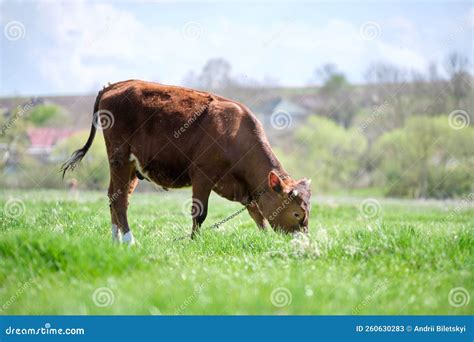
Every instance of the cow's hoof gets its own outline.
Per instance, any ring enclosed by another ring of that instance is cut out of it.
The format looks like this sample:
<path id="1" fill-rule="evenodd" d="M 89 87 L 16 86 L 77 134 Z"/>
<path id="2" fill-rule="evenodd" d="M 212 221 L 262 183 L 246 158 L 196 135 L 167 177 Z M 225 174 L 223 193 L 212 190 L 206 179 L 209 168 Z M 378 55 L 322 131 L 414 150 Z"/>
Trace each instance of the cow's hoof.
<path id="1" fill-rule="evenodd" d="M 123 235 L 122 240 L 123 244 L 130 245 L 134 245 L 136 244 L 136 240 L 135 240 L 131 231 L 129 231 Z"/>

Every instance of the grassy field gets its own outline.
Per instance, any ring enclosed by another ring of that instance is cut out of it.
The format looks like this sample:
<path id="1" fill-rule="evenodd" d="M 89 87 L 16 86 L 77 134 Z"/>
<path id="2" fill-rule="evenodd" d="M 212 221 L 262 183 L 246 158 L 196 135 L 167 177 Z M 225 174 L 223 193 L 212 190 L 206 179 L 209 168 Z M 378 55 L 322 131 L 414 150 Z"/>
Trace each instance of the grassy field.
<path id="1" fill-rule="evenodd" d="M 198 240 L 174 240 L 190 232 L 190 219 L 183 212 L 182 207 L 189 194 L 185 192 L 134 194 L 129 211 L 129 219 L 139 245 L 133 248 L 111 244 L 108 204 L 105 193 L 82 193 L 76 198 L 64 192 L 45 191 L 31 192 L 7 192 L 2 190 L 0 201 L 2 206 L 0 232 L 0 314 L 344 314 L 473 314 L 472 301 L 468 302 L 472 284 L 474 211 L 463 203 L 380 201 L 380 207 L 361 210 L 362 199 L 316 200 L 312 212 L 309 238 L 258 231 L 246 212 L 215 231 L 206 227 L 238 209 L 240 205 L 212 196 L 210 204 L 210 213 Z"/>

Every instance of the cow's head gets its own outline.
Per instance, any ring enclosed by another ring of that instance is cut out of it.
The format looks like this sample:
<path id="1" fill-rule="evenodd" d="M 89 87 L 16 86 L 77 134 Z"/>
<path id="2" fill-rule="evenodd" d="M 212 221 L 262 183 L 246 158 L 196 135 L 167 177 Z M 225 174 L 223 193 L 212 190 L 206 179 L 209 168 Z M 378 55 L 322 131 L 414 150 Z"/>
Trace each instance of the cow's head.
<path id="1" fill-rule="evenodd" d="M 259 206 L 264 216 L 275 230 L 280 230 L 289 233 L 301 231 L 307 233 L 309 214 L 311 205 L 310 200 L 311 196 L 310 181 L 306 179 L 295 181 L 290 178 L 282 179 L 276 172 L 272 171 L 268 175 L 268 191 L 264 193 L 259 202 Z"/>

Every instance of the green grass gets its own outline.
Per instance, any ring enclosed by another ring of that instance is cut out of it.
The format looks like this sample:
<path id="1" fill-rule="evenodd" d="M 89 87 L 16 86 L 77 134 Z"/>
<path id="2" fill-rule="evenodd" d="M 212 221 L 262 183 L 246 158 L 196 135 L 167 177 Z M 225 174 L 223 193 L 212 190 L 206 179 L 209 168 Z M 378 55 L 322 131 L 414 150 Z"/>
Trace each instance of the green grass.
<path id="1" fill-rule="evenodd" d="M 238 209 L 240 205 L 212 196 L 210 206 L 210 213 L 200 236 L 195 240 L 174 240 L 190 232 L 190 219 L 181 212 L 182 202 L 189 197 L 187 192 L 136 194 L 132 197 L 129 218 L 134 233 L 140 245 L 133 248 L 112 245 L 108 206 L 105 193 L 82 193 L 76 200 L 66 193 L 49 191 L 6 193 L 2 191 L 0 202 L 2 208 L 0 230 L 0 313 L 5 314 L 427 314 L 473 314 L 472 303 L 457 307 L 450 305 L 448 298 L 451 289 L 461 287 L 472 292 L 473 210 L 461 205 L 461 210 L 456 209 L 456 204 L 431 203 L 418 205 L 412 201 L 381 201 L 381 210 L 377 218 L 363 218 L 358 208 L 361 200 L 320 202 L 315 204 L 312 210 L 309 239 L 259 231 L 245 212 L 218 230 L 208 230 L 209 225 Z M 14 218 L 7 216 L 5 203 L 12 197 L 23 200 L 24 214 Z M 113 300 L 103 307 L 94 304 L 93 293 L 102 286 L 107 288 L 104 298 L 113 293 Z M 271 299 L 273 291 L 279 288 L 287 289 L 273 297 L 285 301 L 291 293 L 291 302 L 287 300 L 282 307 L 275 306 Z"/>

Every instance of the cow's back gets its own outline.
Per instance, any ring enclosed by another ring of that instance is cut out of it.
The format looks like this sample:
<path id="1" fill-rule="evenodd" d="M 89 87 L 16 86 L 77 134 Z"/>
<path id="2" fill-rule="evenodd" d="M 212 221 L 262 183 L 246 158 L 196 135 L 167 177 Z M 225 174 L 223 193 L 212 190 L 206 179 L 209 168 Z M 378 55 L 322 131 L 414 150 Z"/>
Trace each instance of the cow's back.
<path id="1" fill-rule="evenodd" d="M 126 124 L 129 129 L 134 128 L 147 122 L 158 123 L 163 126 L 160 129 L 165 130 L 168 128 L 173 131 L 186 123 L 194 117 L 199 116 L 205 112 L 212 98 L 211 94 L 181 87 L 161 85 L 157 83 L 134 80 L 129 80 L 112 85 L 104 90 L 99 108 L 111 111 L 115 118 L 118 124 Z M 148 125 L 147 129 L 153 129 L 154 125 Z"/>
<path id="2" fill-rule="evenodd" d="M 149 174 L 156 183 L 169 187 L 178 187 L 190 185 L 190 173 L 197 168 L 206 172 L 207 176 L 213 177 L 226 172 L 230 164 L 229 153 L 235 153 L 228 144 L 235 144 L 229 134 L 236 134 L 232 130 L 242 128 L 239 121 L 240 105 L 234 102 L 209 93 L 173 86 L 167 86 L 155 83 L 131 80 L 118 83 L 105 89 L 100 102 L 100 109 L 110 111 L 114 117 L 114 126 L 104 131 L 104 136 L 109 146 L 130 146 L 130 151 L 144 172 Z"/>

